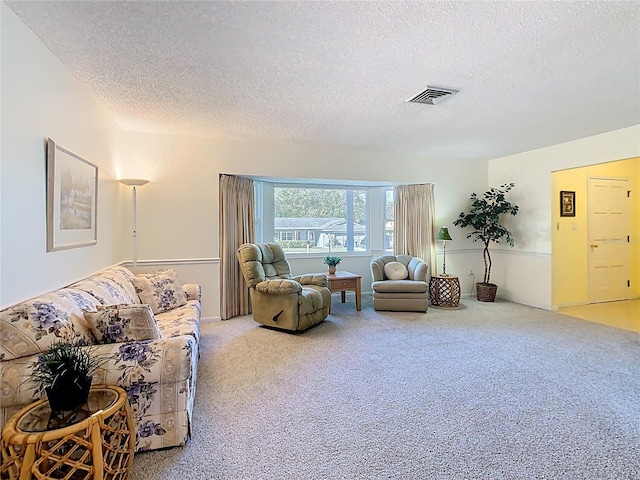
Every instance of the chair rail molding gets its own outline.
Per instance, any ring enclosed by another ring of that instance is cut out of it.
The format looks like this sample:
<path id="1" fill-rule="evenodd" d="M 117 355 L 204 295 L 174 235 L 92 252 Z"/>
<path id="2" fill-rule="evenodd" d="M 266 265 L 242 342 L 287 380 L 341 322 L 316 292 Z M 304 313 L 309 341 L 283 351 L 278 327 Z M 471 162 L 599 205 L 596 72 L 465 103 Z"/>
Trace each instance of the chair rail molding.
<path id="1" fill-rule="evenodd" d="M 197 283 L 201 285 L 202 289 L 202 313 L 201 322 L 221 321 L 220 308 L 220 258 L 187 258 L 157 259 L 137 260 L 137 273 L 148 273 L 155 270 L 173 268 L 176 270 L 181 281 L 185 283 Z M 130 269 L 134 263 L 131 261 L 124 261 L 120 264 Z"/>

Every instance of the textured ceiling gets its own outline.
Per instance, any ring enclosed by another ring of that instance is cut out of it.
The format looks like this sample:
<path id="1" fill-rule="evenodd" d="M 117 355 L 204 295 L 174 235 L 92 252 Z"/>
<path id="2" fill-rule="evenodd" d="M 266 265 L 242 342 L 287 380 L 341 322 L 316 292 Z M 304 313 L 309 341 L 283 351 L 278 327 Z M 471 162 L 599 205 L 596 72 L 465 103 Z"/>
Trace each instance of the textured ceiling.
<path id="1" fill-rule="evenodd" d="M 487 159 L 551 145 L 640 123 L 640 2 L 595 1 L 535 2 L 239 2 L 119 2 L 21 2 L 5 2 L 111 113 L 123 129 L 219 138 L 316 143 L 411 152 L 441 158 Z M 405 103 L 429 85 L 455 88 L 461 92 L 436 106 Z"/>

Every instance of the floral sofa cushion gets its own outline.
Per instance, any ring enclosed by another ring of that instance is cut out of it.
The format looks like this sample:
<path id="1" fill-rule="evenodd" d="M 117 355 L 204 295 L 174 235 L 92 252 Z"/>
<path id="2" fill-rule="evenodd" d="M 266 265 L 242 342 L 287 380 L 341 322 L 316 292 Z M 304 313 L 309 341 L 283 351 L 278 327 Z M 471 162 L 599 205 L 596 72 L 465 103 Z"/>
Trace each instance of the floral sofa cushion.
<path id="1" fill-rule="evenodd" d="M 115 343 L 159 339 L 163 337 L 149 305 L 143 304 L 134 304 L 132 305 L 117 305 L 107 306 L 99 305 L 96 312 L 85 311 L 84 316 L 96 339 L 100 343 Z"/>
<path id="2" fill-rule="evenodd" d="M 70 287 L 84 291 L 95 297 L 102 305 L 131 304 L 136 304 L 141 303 L 132 282 L 133 276 L 130 271 L 123 267 L 112 267 L 100 273 L 75 283 Z"/>
<path id="3" fill-rule="evenodd" d="M 129 270 L 122 266 L 113 266 L 101 272 L 93 278 L 105 278 L 118 285 L 118 287 L 122 290 L 121 294 L 126 292 L 127 298 L 127 303 L 139 303 L 139 298 L 136 292 L 133 282 L 134 274 Z"/>
<path id="4" fill-rule="evenodd" d="M 182 286 L 178 281 L 176 272 L 172 269 L 168 269 L 146 274 L 140 275 L 133 278 L 133 283 L 136 287 L 136 291 L 142 303 L 149 304 L 154 314 L 162 313 L 183 305 L 187 303 L 187 297 Z"/>
<path id="5" fill-rule="evenodd" d="M 3 310 L 0 313 L 0 360 L 5 361 L 48 351 L 52 342 L 56 340 L 79 341 L 89 345 L 94 343 L 93 336 L 83 316 L 83 310 L 95 310 L 99 303 L 95 298 L 83 291 L 71 288 L 65 288 L 33 298 Z"/>
<path id="6" fill-rule="evenodd" d="M 197 339 L 199 338 L 199 333 L 200 301 L 189 300 L 185 305 L 163 313 L 157 314 L 155 317 L 163 337 L 168 338 L 184 335 L 190 335 Z"/>

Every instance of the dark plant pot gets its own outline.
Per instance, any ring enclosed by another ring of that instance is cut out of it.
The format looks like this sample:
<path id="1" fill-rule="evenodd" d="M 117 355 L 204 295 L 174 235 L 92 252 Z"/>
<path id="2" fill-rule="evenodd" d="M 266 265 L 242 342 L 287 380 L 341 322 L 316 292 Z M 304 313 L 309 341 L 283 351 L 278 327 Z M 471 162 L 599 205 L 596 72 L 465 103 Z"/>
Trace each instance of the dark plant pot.
<path id="1" fill-rule="evenodd" d="M 45 389 L 50 406 L 52 411 L 67 411 L 72 410 L 79 406 L 87 402 L 92 381 L 91 376 L 83 379 L 79 379 L 77 383 L 72 380 L 58 382 L 54 388 L 46 387 Z"/>
<path id="2" fill-rule="evenodd" d="M 490 283 L 476 282 L 477 299 L 478 301 L 487 302 L 494 302 L 495 300 L 496 294 L 498 287 L 497 285 Z"/>

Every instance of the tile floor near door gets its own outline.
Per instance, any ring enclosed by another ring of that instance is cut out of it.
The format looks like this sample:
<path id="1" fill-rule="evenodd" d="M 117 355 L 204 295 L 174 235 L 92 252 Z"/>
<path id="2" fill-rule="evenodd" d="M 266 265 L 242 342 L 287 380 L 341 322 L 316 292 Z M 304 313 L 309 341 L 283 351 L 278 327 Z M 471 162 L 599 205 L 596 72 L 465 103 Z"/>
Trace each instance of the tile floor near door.
<path id="1" fill-rule="evenodd" d="M 640 333 L 640 299 L 614 302 L 608 302 L 577 306 L 560 308 L 559 313 L 578 318 L 598 323 L 631 331 Z"/>

